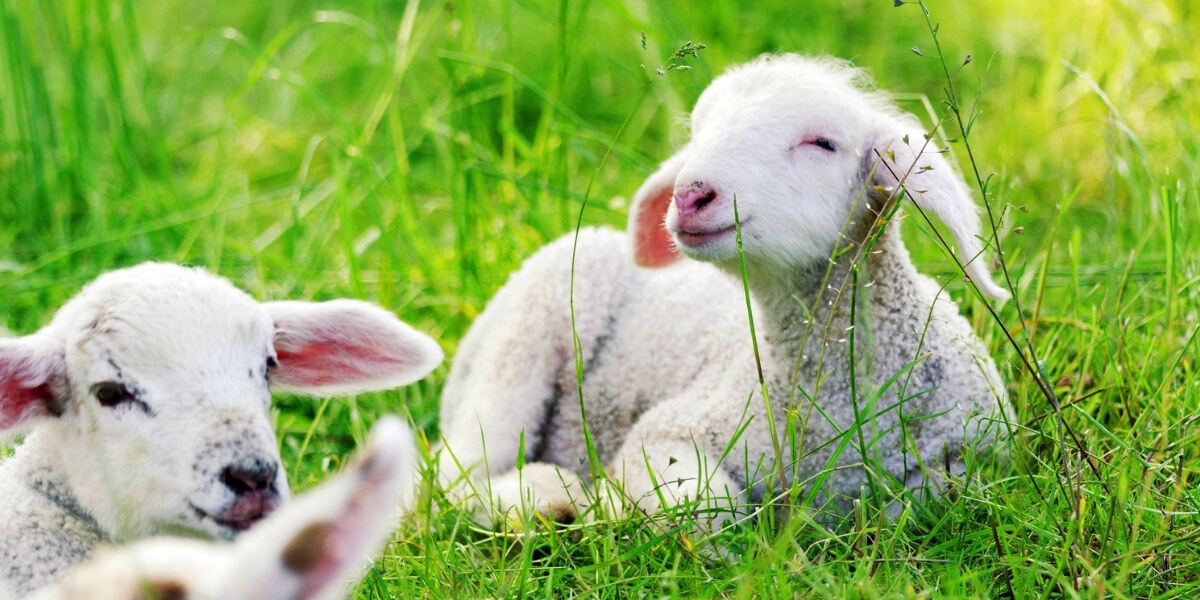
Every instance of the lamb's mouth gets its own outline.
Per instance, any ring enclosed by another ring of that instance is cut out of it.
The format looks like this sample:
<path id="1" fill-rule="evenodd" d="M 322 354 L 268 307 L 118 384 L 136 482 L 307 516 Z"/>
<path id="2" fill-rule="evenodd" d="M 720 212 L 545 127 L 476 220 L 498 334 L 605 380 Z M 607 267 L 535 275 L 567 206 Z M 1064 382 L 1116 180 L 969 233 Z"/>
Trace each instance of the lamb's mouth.
<path id="1" fill-rule="evenodd" d="M 225 530 L 231 533 L 244 532 L 267 516 L 265 512 L 255 516 L 239 519 L 225 519 L 212 514 L 200 508 L 189 502 L 189 506 L 202 523 L 212 523 Z"/>
<path id="2" fill-rule="evenodd" d="M 703 247 L 720 241 L 735 234 L 740 224 L 734 223 L 725 226 L 701 231 L 694 231 L 680 228 L 675 234 L 676 240 L 682 245 L 693 248 Z M 749 219 L 745 219 L 741 221 L 740 227 L 744 228 Z"/>

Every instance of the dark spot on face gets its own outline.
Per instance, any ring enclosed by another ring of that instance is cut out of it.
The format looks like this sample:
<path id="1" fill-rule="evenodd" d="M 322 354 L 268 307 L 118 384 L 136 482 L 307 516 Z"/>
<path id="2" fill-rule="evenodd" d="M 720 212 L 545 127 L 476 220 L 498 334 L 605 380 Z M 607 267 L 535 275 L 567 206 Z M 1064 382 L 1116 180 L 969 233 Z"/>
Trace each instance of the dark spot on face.
<path id="1" fill-rule="evenodd" d="M 171 580 L 163 581 L 148 581 L 144 582 L 138 595 L 135 595 L 134 600 L 186 600 L 188 596 L 186 587 L 182 582 Z"/>
<path id="2" fill-rule="evenodd" d="M 275 356 L 268 355 L 262 369 L 261 374 L 262 380 L 267 387 L 269 388 L 271 372 L 278 367 L 278 362 Z"/>
<path id="3" fill-rule="evenodd" d="M 290 571 L 299 575 L 304 575 L 316 567 L 321 561 L 326 549 L 327 542 L 333 526 L 332 522 L 318 522 L 307 526 L 295 535 L 285 548 L 281 557 L 283 565 Z"/>
<path id="4" fill-rule="evenodd" d="M 135 399 L 134 405 L 139 408 L 149 417 L 156 417 L 156 412 L 149 406 L 151 405 L 140 399 L 147 396 L 145 389 L 139 386 L 132 384 L 128 386 Z"/>

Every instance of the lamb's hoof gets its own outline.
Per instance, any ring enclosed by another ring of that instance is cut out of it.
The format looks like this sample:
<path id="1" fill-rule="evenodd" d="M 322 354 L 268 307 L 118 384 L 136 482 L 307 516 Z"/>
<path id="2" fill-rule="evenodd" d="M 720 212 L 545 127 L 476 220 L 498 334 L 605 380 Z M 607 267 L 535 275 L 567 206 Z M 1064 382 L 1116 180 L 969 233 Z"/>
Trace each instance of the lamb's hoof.
<path id="1" fill-rule="evenodd" d="M 479 523 L 493 530 L 498 530 L 502 527 L 517 531 L 523 531 L 531 524 L 536 525 L 542 522 L 549 524 L 571 524 L 578 518 L 583 498 L 583 482 L 575 472 L 545 463 L 530 463 L 520 471 L 511 471 L 488 482 L 479 484 L 478 491 L 481 496 L 486 495 L 489 501 L 476 507 L 474 516 Z"/>

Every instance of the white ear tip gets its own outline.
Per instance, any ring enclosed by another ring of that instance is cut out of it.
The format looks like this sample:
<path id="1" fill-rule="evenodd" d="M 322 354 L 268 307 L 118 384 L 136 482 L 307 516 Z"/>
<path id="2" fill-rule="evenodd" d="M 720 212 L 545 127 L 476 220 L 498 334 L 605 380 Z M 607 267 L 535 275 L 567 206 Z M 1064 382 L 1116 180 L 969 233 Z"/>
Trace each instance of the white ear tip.
<path id="1" fill-rule="evenodd" d="M 1010 291 L 998 285 L 989 278 L 985 276 L 978 279 L 972 278 L 972 281 L 983 294 L 992 298 L 998 301 L 1005 301 L 1011 298 Z"/>
<path id="2" fill-rule="evenodd" d="M 387 448 L 401 447 L 412 439 L 411 431 L 401 418 L 392 414 L 385 414 L 378 419 L 369 436 L 371 446 L 379 446 Z"/>
<path id="3" fill-rule="evenodd" d="M 421 353 L 424 357 L 424 361 L 418 370 L 421 374 L 420 377 L 427 375 L 435 369 L 443 362 L 445 357 L 444 351 L 435 339 L 410 327 L 416 333 L 425 339 L 418 343 L 421 348 Z"/>
<path id="4" fill-rule="evenodd" d="M 1012 295 L 1009 291 L 1002 288 L 997 287 L 988 294 L 993 298 L 998 301 L 1006 301 L 1010 299 Z"/>
<path id="5" fill-rule="evenodd" d="M 395 415 L 388 414 L 381 417 L 371 430 L 363 456 L 367 470 L 381 475 L 407 468 L 407 464 L 414 455 L 415 439 L 411 429 L 402 419 Z"/>
<path id="6" fill-rule="evenodd" d="M 368 446 L 373 448 L 377 447 L 387 451 L 404 447 L 409 444 L 413 443 L 413 435 L 407 424 L 398 416 L 391 414 L 387 414 L 380 417 L 370 432 Z"/>

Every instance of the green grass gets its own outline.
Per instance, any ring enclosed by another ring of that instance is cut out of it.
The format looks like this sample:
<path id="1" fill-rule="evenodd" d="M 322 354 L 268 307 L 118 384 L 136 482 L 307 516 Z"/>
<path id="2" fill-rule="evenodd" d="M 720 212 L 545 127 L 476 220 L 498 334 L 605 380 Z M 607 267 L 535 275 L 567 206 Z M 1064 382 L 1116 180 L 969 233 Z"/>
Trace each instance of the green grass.
<path id="1" fill-rule="evenodd" d="M 0 1 L 0 324 L 20 334 L 33 332 L 84 283 L 105 270 L 155 258 L 204 265 L 261 298 L 359 297 L 379 302 L 438 339 L 449 354 L 497 286 L 538 246 L 573 229 L 586 196 L 582 222 L 621 226 L 632 190 L 687 136 L 679 120 L 714 73 L 765 51 L 829 52 L 870 68 L 882 87 L 915 98 L 926 95 L 955 138 L 942 64 L 920 7 L 877 0 L 793 2 L 546 2 L 282 2 L 135 3 L 126 0 Z M 1006 213 L 1002 241 L 1019 300 L 1002 306 L 998 322 L 956 283 L 949 287 L 994 353 L 1019 419 L 1007 462 L 980 460 L 979 476 L 955 495 L 888 524 L 863 511 L 854 524 L 836 532 L 770 516 L 715 540 L 743 554 L 740 561 L 713 560 L 708 540 L 638 519 L 503 537 L 480 533 L 430 489 L 359 590 L 359 598 L 543 597 L 1186 598 L 1200 594 L 1200 340 L 1200 101 L 1194 41 L 1200 34 L 1200 13 L 1187 0 L 930 2 L 929 6 L 950 69 L 973 57 L 952 79 L 992 208 Z M 307 489 L 339 466 L 380 413 L 399 410 L 434 438 L 443 369 L 403 391 L 325 402 L 279 397 L 279 434 L 295 488 Z M 922 271 L 955 280 L 927 225 L 910 216 L 905 236 Z M 707 44 L 692 69 L 655 73 L 689 39 Z M 1021 362 L 1021 353 L 1042 371 L 1062 405 L 1057 413 Z M 959 141 L 954 155 L 969 174 L 967 147 Z M 919 99 L 904 106 L 925 115 Z"/>

